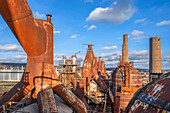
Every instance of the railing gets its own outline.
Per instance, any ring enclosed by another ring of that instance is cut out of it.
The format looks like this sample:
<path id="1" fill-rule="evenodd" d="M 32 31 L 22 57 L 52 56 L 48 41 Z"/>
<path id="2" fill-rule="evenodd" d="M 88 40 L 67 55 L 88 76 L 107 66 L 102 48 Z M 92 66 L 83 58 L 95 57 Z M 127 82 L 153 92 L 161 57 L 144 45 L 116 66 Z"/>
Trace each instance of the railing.
<path id="1" fill-rule="evenodd" d="M 80 66 L 81 65 L 81 61 L 76 61 L 76 64 L 71 63 L 73 62 L 67 62 L 66 60 L 65 64 L 64 63 L 63 59 L 62 61 L 61 59 L 59 62 L 58 60 L 58 65 L 72 65 L 76 65 Z"/>
<path id="2" fill-rule="evenodd" d="M 75 70 L 72 68 L 70 69 L 61 69 L 60 72 L 63 73 L 81 73 L 81 71 L 79 70 Z"/>
<path id="3" fill-rule="evenodd" d="M 0 81 L 20 81 L 21 78 L 24 72 L 24 70 L 21 70 L 17 69 L 19 70 L 7 69 L 0 69 Z"/>

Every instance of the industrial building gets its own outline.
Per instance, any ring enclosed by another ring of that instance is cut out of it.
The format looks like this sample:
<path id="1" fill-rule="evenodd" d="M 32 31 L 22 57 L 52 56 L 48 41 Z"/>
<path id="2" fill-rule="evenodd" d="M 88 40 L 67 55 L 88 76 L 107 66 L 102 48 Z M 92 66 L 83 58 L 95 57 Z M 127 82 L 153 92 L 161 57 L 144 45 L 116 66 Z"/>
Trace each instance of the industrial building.
<path id="1" fill-rule="evenodd" d="M 113 70 L 112 76 L 113 82 L 113 96 L 120 96 L 120 107 L 123 112 L 136 91 L 142 87 L 142 78 L 139 72 L 134 66 L 133 62 L 129 62 L 128 51 L 128 36 L 126 33 L 123 37 L 122 54 L 122 58 L 120 55 L 120 63 L 119 63 L 117 68 Z"/>

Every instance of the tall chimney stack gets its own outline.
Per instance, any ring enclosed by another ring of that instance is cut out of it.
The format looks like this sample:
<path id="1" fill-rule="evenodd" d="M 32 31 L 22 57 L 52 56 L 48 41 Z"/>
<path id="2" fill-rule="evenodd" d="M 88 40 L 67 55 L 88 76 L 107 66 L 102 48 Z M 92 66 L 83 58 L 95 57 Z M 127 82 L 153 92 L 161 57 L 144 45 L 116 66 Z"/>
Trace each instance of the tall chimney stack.
<path id="1" fill-rule="evenodd" d="M 150 51 L 149 66 L 149 73 L 150 71 L 149 80 L 151 81 L 156 78 L 157 78 L 162 74 L 161 69 L 161 44 L 160 37 L 154 37 L 150 38 Z"/>
<path id="2" fill-rule="evenodd" d="M 129 62 L 128 51 L 128 34 L 124 34 L 123 39 L 122 52 L 122 63 L 125 64 Z"/>

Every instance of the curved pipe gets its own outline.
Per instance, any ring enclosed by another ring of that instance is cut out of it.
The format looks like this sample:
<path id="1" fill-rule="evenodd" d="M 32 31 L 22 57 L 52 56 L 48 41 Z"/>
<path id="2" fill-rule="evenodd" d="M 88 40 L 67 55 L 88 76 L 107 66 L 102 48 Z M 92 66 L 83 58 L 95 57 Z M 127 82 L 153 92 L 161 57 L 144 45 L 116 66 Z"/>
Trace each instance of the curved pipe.
<path id="1" fill-rule="evenodd" d="M 29 57 L 30 56 L 38 56 L 46 52 L 46 46 L 42 46 L 46 44 L 46 33 L 44 28 L 38 24 L 37 23 L 28 4 L 26 0 L 0 0 L 0 13 L 3 18 L 13 33 L 16 37 L 19 42 Z"/>

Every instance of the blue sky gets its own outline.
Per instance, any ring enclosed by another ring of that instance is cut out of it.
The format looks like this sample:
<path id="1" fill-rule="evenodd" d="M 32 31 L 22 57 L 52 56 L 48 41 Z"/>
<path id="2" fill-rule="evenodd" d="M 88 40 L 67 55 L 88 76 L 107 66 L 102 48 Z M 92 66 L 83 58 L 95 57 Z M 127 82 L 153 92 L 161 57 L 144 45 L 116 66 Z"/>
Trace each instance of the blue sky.
<path id="1" fill-rule="evenodd" d="M 129 34 L 129 54 L 130 60 L 135 62 L 135 67 L 140 68 L 148 68 L 149 66 L 148 60 L 149 40 L 150 37 L 159 36 L 161 37 L 162 59 L 162 65 L 163 69 L 169 69 L 170 65 L 170 50 L 169 46 L 170 38 L 169 39 L 170 33 L 170 1 L 168 0 L 52 0 L 48 1 L 42 0 L 28 0 L 28 4 L 29 4 L 36 19 L 37 18 L 46 19 L 46 14 L 48 13 L 52 14 L 52 22 L 54 25 L 54 44 L 55 60 L 55 64 L 57 64 L 57 60 L 60 60 L 62 55 L 65 55 L 69 58 L 73 54 L 81 50 L 81 53 L 77 55 L 79 59 L 83 60 L 86 53 L 87 46 L 82 45 L 83 43 L 92 44 L 96 45 L 93 48 L 96 56 L 102 56 L 104 59 L 107 67 L 116 67 L 122 47 L 123 39 L 122 41 L 123 34 Z M 6 25 L 6 24 L 0 15 L 0 62 L 26 62 L 26 56 L 19 44 L 10 30 Z"/>

